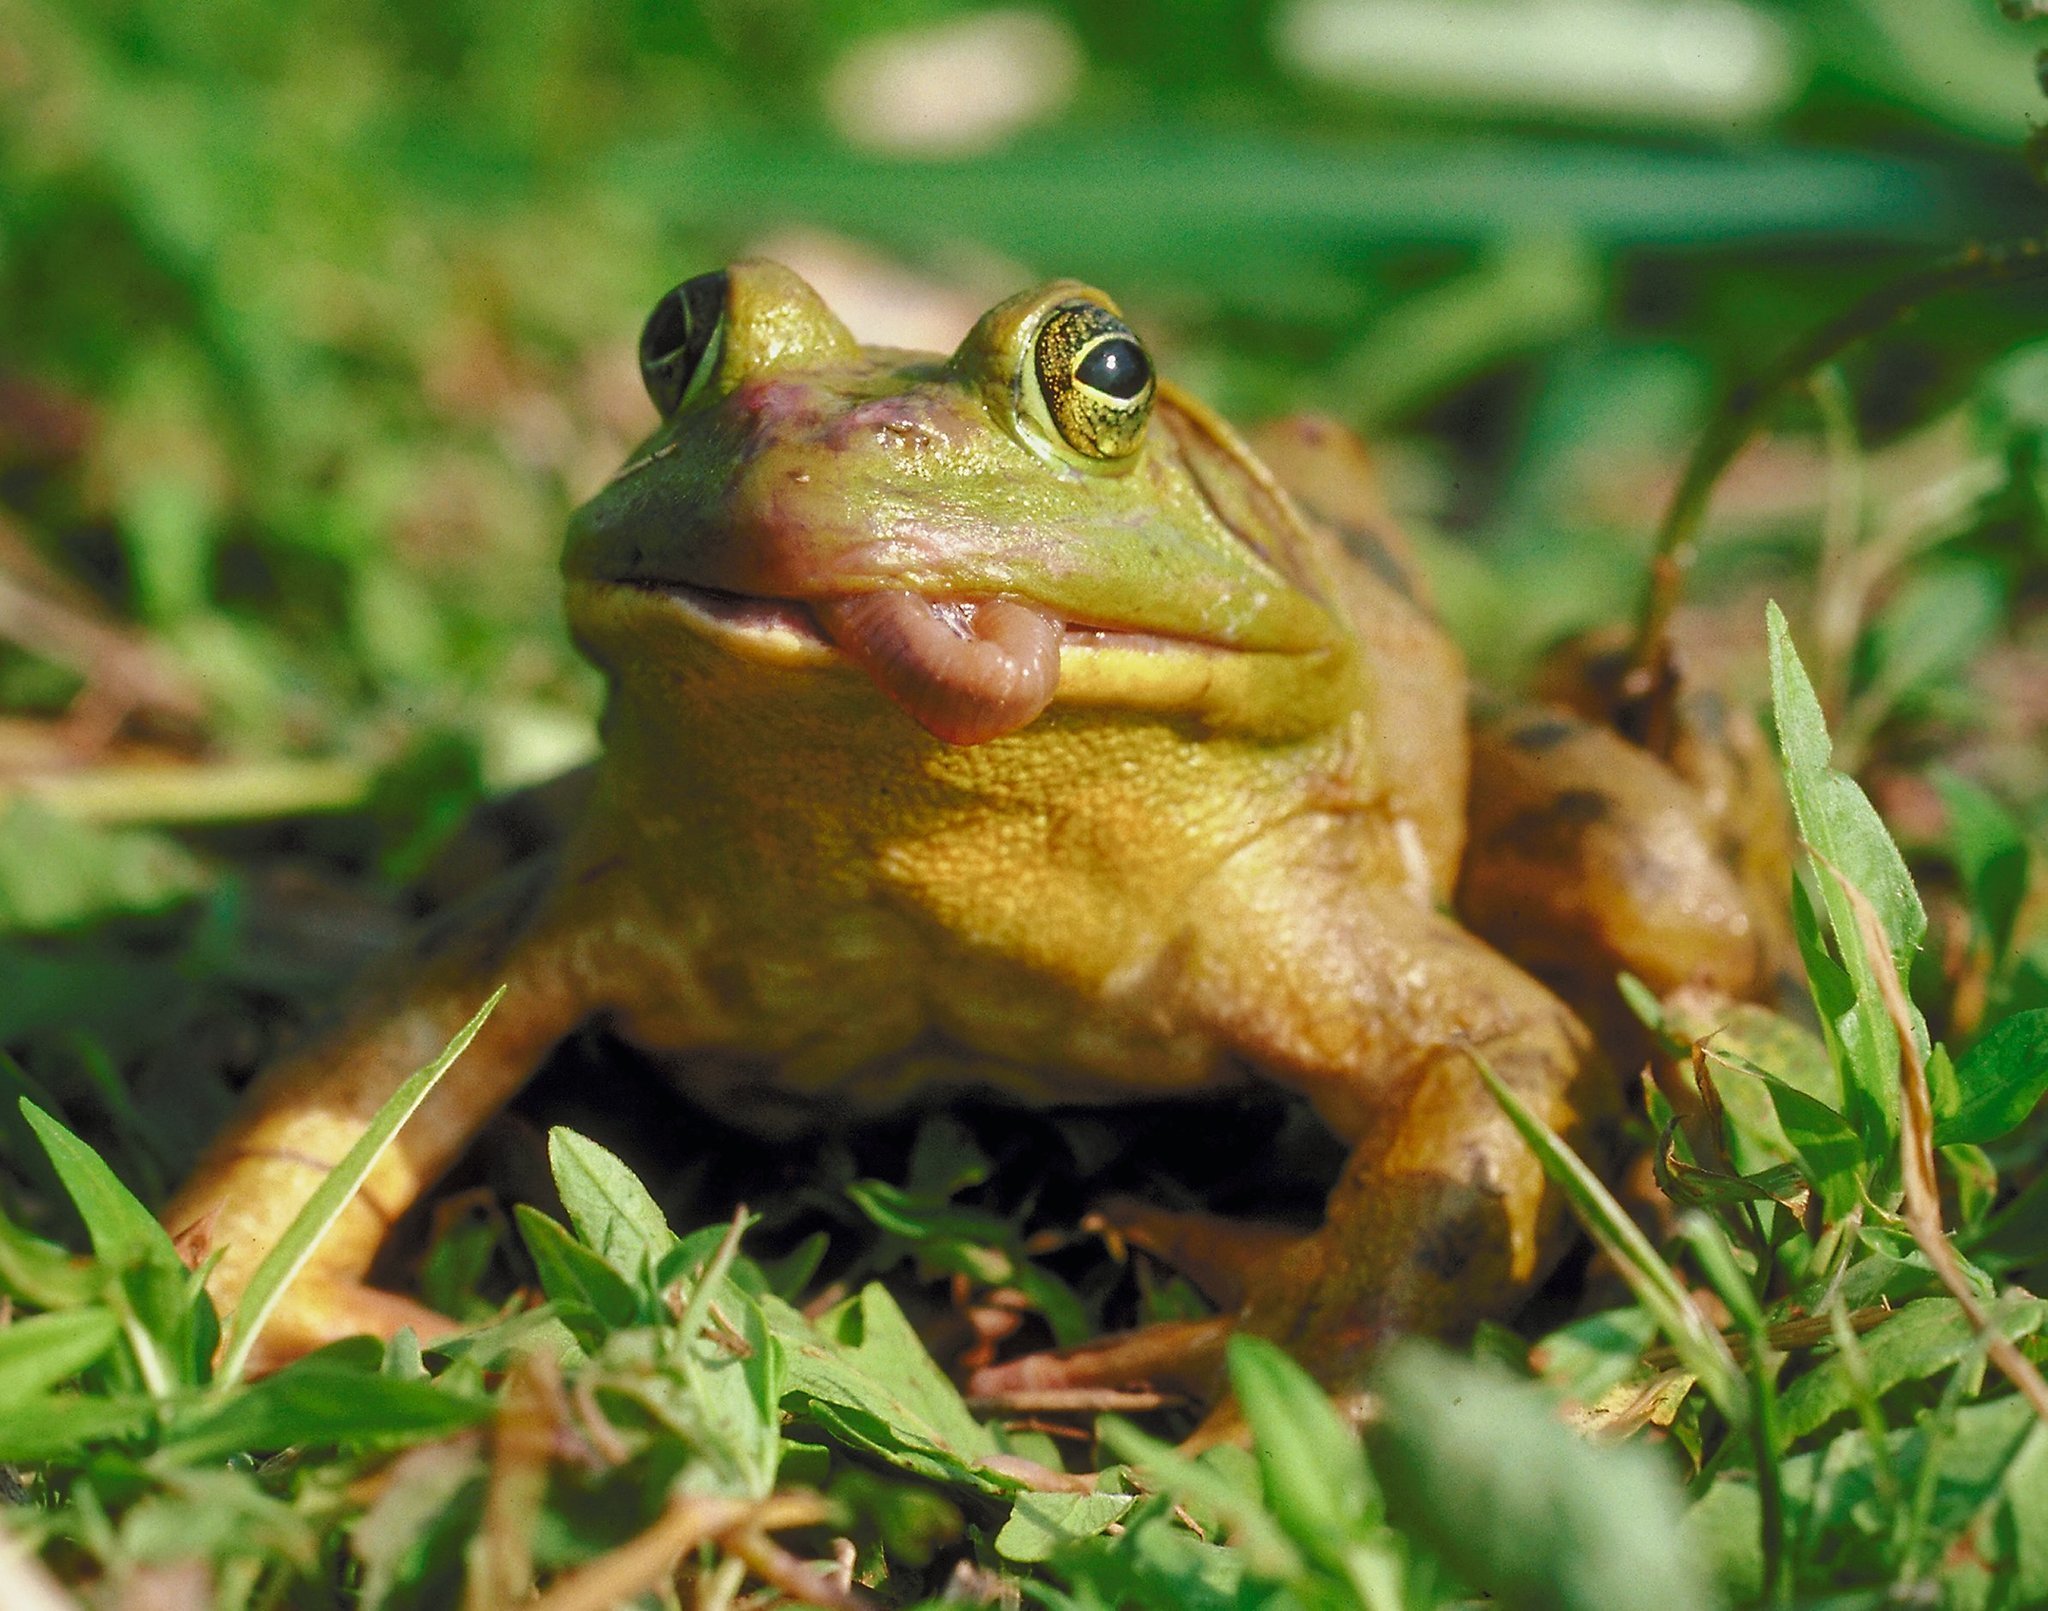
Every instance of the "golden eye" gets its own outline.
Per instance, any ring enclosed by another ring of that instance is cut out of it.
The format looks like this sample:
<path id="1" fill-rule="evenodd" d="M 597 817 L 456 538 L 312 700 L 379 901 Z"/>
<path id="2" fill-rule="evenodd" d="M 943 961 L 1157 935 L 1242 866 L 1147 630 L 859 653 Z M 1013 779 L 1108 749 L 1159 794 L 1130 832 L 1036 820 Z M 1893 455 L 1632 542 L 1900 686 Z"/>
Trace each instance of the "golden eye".
<path id="1" fill-rule="evenodd" d="M 674 413 L 717 367 L 729 289 L 729 276 L 722 270 L 695 276 L 672 289 L 659 301 L 643 327 L 639 348 L 641 373 L 647 392 L 664 419 Z"/>
<path id="2" fill-rule="evenodd" d="M 1052 424 L 1069 447 L 1093 459 L 1112 460 L 1129 456 L 1141 445 L 1155 389 L 1151 363 L 1133 333 L 1114 313 L 1094 302 L 1078 300 L 1056 306 L 1042 320 L 1035 341 L 1034 367 L 1039 391 Z"/>

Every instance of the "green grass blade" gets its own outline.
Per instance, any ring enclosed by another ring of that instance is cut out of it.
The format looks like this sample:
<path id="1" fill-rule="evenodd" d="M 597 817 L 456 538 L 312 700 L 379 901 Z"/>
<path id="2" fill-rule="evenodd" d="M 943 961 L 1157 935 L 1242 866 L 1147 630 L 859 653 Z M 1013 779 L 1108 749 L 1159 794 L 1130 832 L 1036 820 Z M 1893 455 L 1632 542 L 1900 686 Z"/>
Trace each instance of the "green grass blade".
<path id="1" fill-rule="evenodd" d="M 502 985 L 436 1058 L 407 1079 L 381 1107 L 366 1130 L 316 1189 L 280 1240 L 258 1266 L 228 1324 L 226 1345 L 215 1385 L 222 1388 L 239 1380 L 261 1331 L 283 1295 L 405 1123 L 474 1038 L 504 995 Z"/>
<path id="2" fill-rule="evenodd" d="M 1739 1370 L 1719 1333 L 1705 1321 L 1686 1289 L 1649 1240 L 1584 1161 L 1501 1080 L 1486 1061 L 1468 1048 L 1484 1082 L 1593 1237 L 1616 1263 L 1641 1304 L 1655 1318 L 1686 1365 L 1724 1414 L 1739 1423 L 1747 1410 L 1747 1396 Z"/>
<path id="3" fill-rule="evenodd" d="M 95 1152 L 60 1122 L 24 1097 L 20 1103 L 22 1113 L 35 1132 L 86 1227 L 98 1260 L 116 1271 L 152 1262 L 170 1268 L 183 1268 L 168 1233 Z"/>

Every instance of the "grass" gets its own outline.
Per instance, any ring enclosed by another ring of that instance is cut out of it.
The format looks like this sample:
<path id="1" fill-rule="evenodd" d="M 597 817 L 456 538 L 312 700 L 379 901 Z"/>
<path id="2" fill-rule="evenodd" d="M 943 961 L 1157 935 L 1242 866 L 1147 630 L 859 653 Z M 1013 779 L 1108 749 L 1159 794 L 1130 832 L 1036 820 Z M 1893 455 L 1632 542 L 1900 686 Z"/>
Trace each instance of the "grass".
<path id="1" fill-rule="evenodd" d="M 838 229 L 958 300 L 990 302 L 1036 274 L 1079 272 L 1113 289 L 1178 377 L 1240 416 L 1317 405 L 1371 428 L 1452 624 L 1490 679 L 1512 686 L 1556 636 L 1632 616 L 1649 584 L 1653 518 L 1721 397 L 1879 288 L 1968 242 L 2037 233 L 2044 211 L 2027 170 L 2033 32 L 1990 5 L 1818 0 L 1735 6 L 1757 72 L 1710 101 L 1587 90 L 1543 51 L 1544 8 L 1519 8 L 1449 77 L 1384 45 L 1372 84 L 1339 84 L 1269 47 L 1267 7 L 1059 6 L 1079 67 L 1065 107 L 991 150 L 902 157 L 833 119 L 831 75 L 866 40 L 954 16 L 955 5 L 810 6 L 800 30 L 739 4 L 576 13 L 551 5 L 103 7 L 0 0 L 0 1464 L 0 1600 L 11 1606 L 568 1606 L 1025 1599 L 1053 1606 L 1626 1607 L 2048 1604 L 2048 1433 L 2038 1412 L 2048 1256 L 2048 939 L 2037 868 L 2048 797 L 2042 682 L 2048 368 L 2036 288 L 1975 286 L 1797 372 L 1719 488 L 1683 570 L 1693 638 L 1733 697 L 1768 701 L 1807 862 L 1790 897 L 1812 1005 L 1703 1021 L 1632 991 L 1675 1070 L 1640 1103 L 1638 1135 L 1670 1210 L 1644 1227 L 1526 1115 L 1520 1120 L 1604 1252 L 1462 1351 L 1408 1343 L 1383 1361 L 1361 1433 L 1277 1350 L 1240 1338 L 1228 1366 L 1257 1448 L 1178 1455 L 1173 1410 L 1059 1419 L 964 1404 L 943 1370 L 982 1326 L 1048 1341 L 1203 1311 L 1186 1284 L 1075 1229 L 1110 1190 L 1240 1208 L 1245 1138 L 1311 1210 L 1328 1144 L 1284 1106 L 1166 1117 L 947 1112 L 781 1151 L 692 1116 L 689 1147 L 647 1145 L 676 1122 L 618 1048 L 576 1044 L 413 1247 L 411 1284 L 472 1329 L 438 1348 L 346 1342 L 253 1383 L 234 1368 L 262 1313 L 218 1316 L 150 1215 L 287 1023 L 399 930 L 405 896 L 473 804 L 588 753 L 595 689 L 556 624 L 552 562 L 563 517 L 646 426 L 629 350 L 645 308 L 672 281 L 763 240 Z M 1644 34 L 1640 15 L 1580 15 L 1587 55 Z"/>

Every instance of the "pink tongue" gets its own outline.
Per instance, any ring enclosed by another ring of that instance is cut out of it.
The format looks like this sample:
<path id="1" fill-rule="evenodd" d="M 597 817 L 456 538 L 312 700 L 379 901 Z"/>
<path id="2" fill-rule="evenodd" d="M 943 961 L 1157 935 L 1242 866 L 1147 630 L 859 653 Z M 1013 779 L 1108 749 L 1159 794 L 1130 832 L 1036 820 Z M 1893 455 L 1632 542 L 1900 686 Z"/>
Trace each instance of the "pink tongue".
<path id="1" fill-rule="evenodd" d="M 1063 626 L 1059 620 L 1030 606 L 1006 600 L 983 603 L 933 603 L 906 590 L 813 602 L 812 608 L 826 635 L 871 676 L 877 686 L 934 736 L 954 745 L 973 745 L 1008 734 L 1031 722 L 1048 705 L 1058 684 Z"/>

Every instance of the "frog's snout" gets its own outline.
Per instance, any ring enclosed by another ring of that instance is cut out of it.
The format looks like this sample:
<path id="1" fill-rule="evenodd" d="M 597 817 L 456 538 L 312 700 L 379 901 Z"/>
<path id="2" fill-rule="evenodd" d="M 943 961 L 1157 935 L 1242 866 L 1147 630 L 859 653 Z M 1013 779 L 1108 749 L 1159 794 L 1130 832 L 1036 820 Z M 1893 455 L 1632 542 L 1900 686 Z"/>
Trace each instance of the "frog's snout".
<path id="1" fill-rule="evenodd" d="M 1058 687 L 1063 622 L 1042 609 L 1009 599 L 978 603 L 928 600 L 908 590 L 890 590 L 812 602 L 812 611 L 827 636 L 872 678 L 879 689 L 936 737 L 954 745 L 976 745 L 1023 728 L 1047 707 Z"/>

